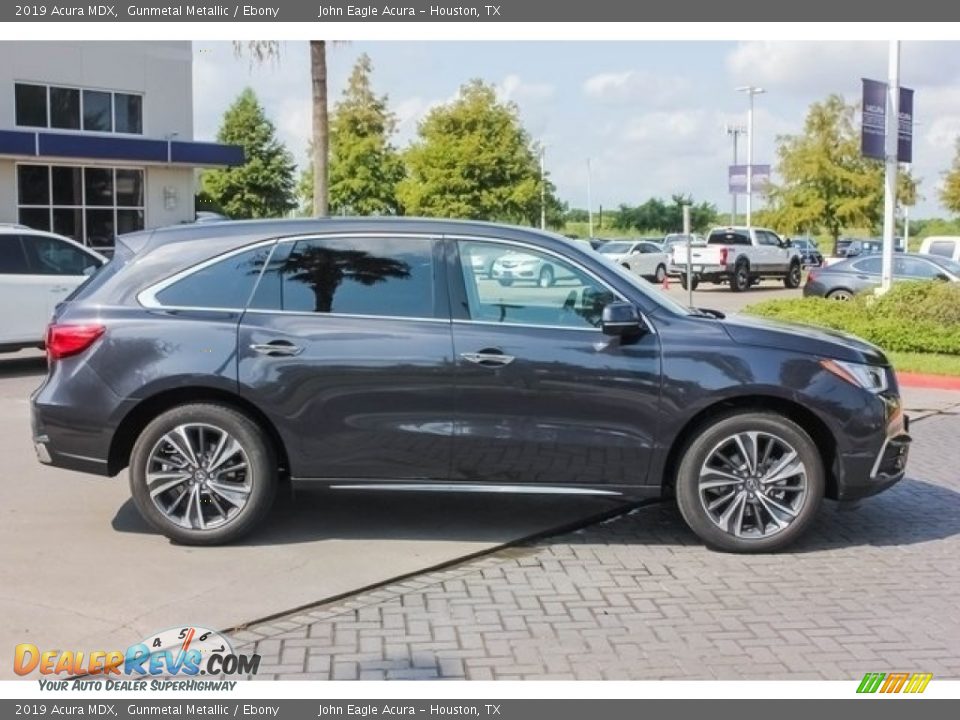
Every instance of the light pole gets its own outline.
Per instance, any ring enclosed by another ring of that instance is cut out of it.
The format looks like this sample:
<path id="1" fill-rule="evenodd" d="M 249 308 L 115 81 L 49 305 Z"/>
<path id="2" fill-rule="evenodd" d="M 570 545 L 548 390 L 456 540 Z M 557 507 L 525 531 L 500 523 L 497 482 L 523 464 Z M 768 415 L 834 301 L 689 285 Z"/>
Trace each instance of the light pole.
<path id="1" fill-rule="evenodd" d="M 893 256 L 895 229 L 894 224 L 895 220 L 898 160 L 899 104 L 900 44 L 898 40 L 891 40 L 889 47 L 887 92 L 885 126 L 885 179 L 883 240 L 880 294 L 887 292 L 892 285 Z"/>
<path id="2" fill-rule="evenodd" d="M 591 160 L 588 157 L 586 161 L 587 171 L 587 184 L 588 206 L 588 231 L 589 239 L 593 240 L 593 221 L 592 198 Z"/>
<path id="3" fill-rule="evenodd" d="M 541 230 L 545 230 L 546 226 L 546 206 L 545 183 L 545 146 L 541 141 L 540 146 L 540 169 L 541 211 L 540 224 Z"/>
<path id="4" fill-rule="evenodd" d="M 749 98 L 749 105 L 747 131 L 748 146 L 747 159 L 747 191 L 746 222 L 748 227 L 752 226 L 753 160 L 754 132 L 753 122 L 754 110 L 754 96 L 767 92 L 762 88 L 750 85 L 737 88 L 737 92 L 743 92 L 747 94 Z"/>
<path id="5" fill-rule="evenodd" d="M 736 166 L 738 162 L 738 140 L 740 135 L 746 134 L 746 127 L 729 125 L 726 128 L 727 135 L 732 137 L 733 141 L 733 166 Z M 737 193 L 734 189 L 732 192 L 732 202 L 731 225 L 736 225 L 737 209 Z"/>

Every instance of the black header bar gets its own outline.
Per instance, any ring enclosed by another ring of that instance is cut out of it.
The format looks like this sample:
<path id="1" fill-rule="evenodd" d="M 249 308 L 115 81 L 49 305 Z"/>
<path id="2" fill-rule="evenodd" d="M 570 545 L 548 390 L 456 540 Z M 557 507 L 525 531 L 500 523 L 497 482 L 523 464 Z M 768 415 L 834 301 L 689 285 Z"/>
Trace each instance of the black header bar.
<path id="1" fill-rule="evenodd" d="M 401 0 L 378 2 L 331 0 L 267 0 L 263 2 L 182 2 L 158 0 L 88 2 L 75 0 L 38 0 L 34 2 L 1 3 L 0 22 L 139 22 L 342 22 L 739 22 L 797 22 L 812 21 L 835 22 L 960 22 L 960 3 L 947 3 L 942 0 L 913 0 L 908 4 L 886 0 L 863 2 L 828 0 L 804 0 L 800 2 L 775 2 L 771 0 L 688 0 L 678 3 L 614 0 L 494 0 L 451 2 L 440 0 Z"/>

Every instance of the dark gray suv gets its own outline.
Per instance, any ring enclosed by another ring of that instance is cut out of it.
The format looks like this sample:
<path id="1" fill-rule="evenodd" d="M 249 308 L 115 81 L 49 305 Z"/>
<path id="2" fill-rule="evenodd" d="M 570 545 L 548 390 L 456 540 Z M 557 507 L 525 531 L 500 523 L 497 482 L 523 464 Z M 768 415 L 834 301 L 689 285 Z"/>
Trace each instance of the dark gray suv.
<path id="1" fill-rule="evenodd" d="M 879 349 L 849 336 L 686 308 L 585 247 L 543 232 L 482 223 L 402 219 L 229 222 L 186 226 L 122 236 L 111 261 L 58 307 L 47 335 L 49 375 L 32 398 L 34 444 L 41 462 L 112 477 L 128 466 L 132 495 L 144 518 L 167 536 L 185 544 L 230 542 L 253 528 L 268 513 L 277 485 L 291 479 L 320 481 L 330 488 L 388 492 L 491 491 L 675 497 L 688 525 L 709 545 L 733 551 L 774 551 L 798 537 L 809 524 L 823 497 L 846 500 L 878 493 L 903 477 L 909 439 L 893 371 Z M 504 284 L 477 270 L 475 261 L 512 253 L 533 256 L 556 269 L 553 284 Z"/>

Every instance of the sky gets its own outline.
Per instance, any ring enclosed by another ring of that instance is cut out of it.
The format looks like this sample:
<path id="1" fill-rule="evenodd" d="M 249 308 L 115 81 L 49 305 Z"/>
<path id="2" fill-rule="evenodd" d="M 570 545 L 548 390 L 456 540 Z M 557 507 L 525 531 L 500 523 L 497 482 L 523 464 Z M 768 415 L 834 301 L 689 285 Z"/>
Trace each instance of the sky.
<path id="1" fill-rule="evenodd" d="M 836 92 L 858 103 L 862 77 L 887 80 L 887 42 L 551 42 L 341 42 L 328 46 L 328 80 L 331 105 L 340 97 L 353 64 L 362 52 L 372 57 L 374 90 L 387 96 L 399 122 L 396 144 L 402 148 L 416 137 L 417 124 L 433 106 L 452 100 L 463 83 L 477 77 L 495 85 L 501 98 L 515 102 L 530 136 L 546 144 L 546 166 L 560 198 L 574 207 L 587 207 L 589 161 L 594 211 L 683 192 L 728 212 L 732 201 L 726 190 L 727 168 L 734 155 L 727 125 L 746 125 L 747 97 L 735 89 L 750 83 L 768 91 L 755 99 L 754 163 L 775 163 L 776 136 L 801 132 L 808 104 Z M 308 43 L 282 41 L 279 61 L 258 65 L 235 55 L 232 43 L 194 41 L 194 121 L 197 140 L 213 140 L 224 111 L 246 85 L 252 87 L 300 166 L 307 163 L 306 149 L 311 127 Z M 960 135 L 960 43 L 913 42 L 902 44 L 901 85 L 915 89 L 914 174 L 922 179 L 919 201 L 911 217 L 942 216 L 937 189 L 954 156 L 954 143 Z M 746 163 L 746 140 L 740 139 L 740 163 Z"/>

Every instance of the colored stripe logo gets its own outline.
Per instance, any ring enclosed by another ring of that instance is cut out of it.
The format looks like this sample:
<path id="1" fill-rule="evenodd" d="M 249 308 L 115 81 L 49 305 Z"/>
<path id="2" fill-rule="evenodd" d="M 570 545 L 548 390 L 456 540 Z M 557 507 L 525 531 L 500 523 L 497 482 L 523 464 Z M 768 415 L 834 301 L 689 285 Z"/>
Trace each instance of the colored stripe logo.
<path id="1" fill-rule="evenodd" d="M 923 693 L 932 678 L 932 673 L 904 673 L 869 673 L 865 674 L 856 692 L 862 694 L 871 694 L 875 693 L 892 694 L 899 693 L 916 694 Z"/>

